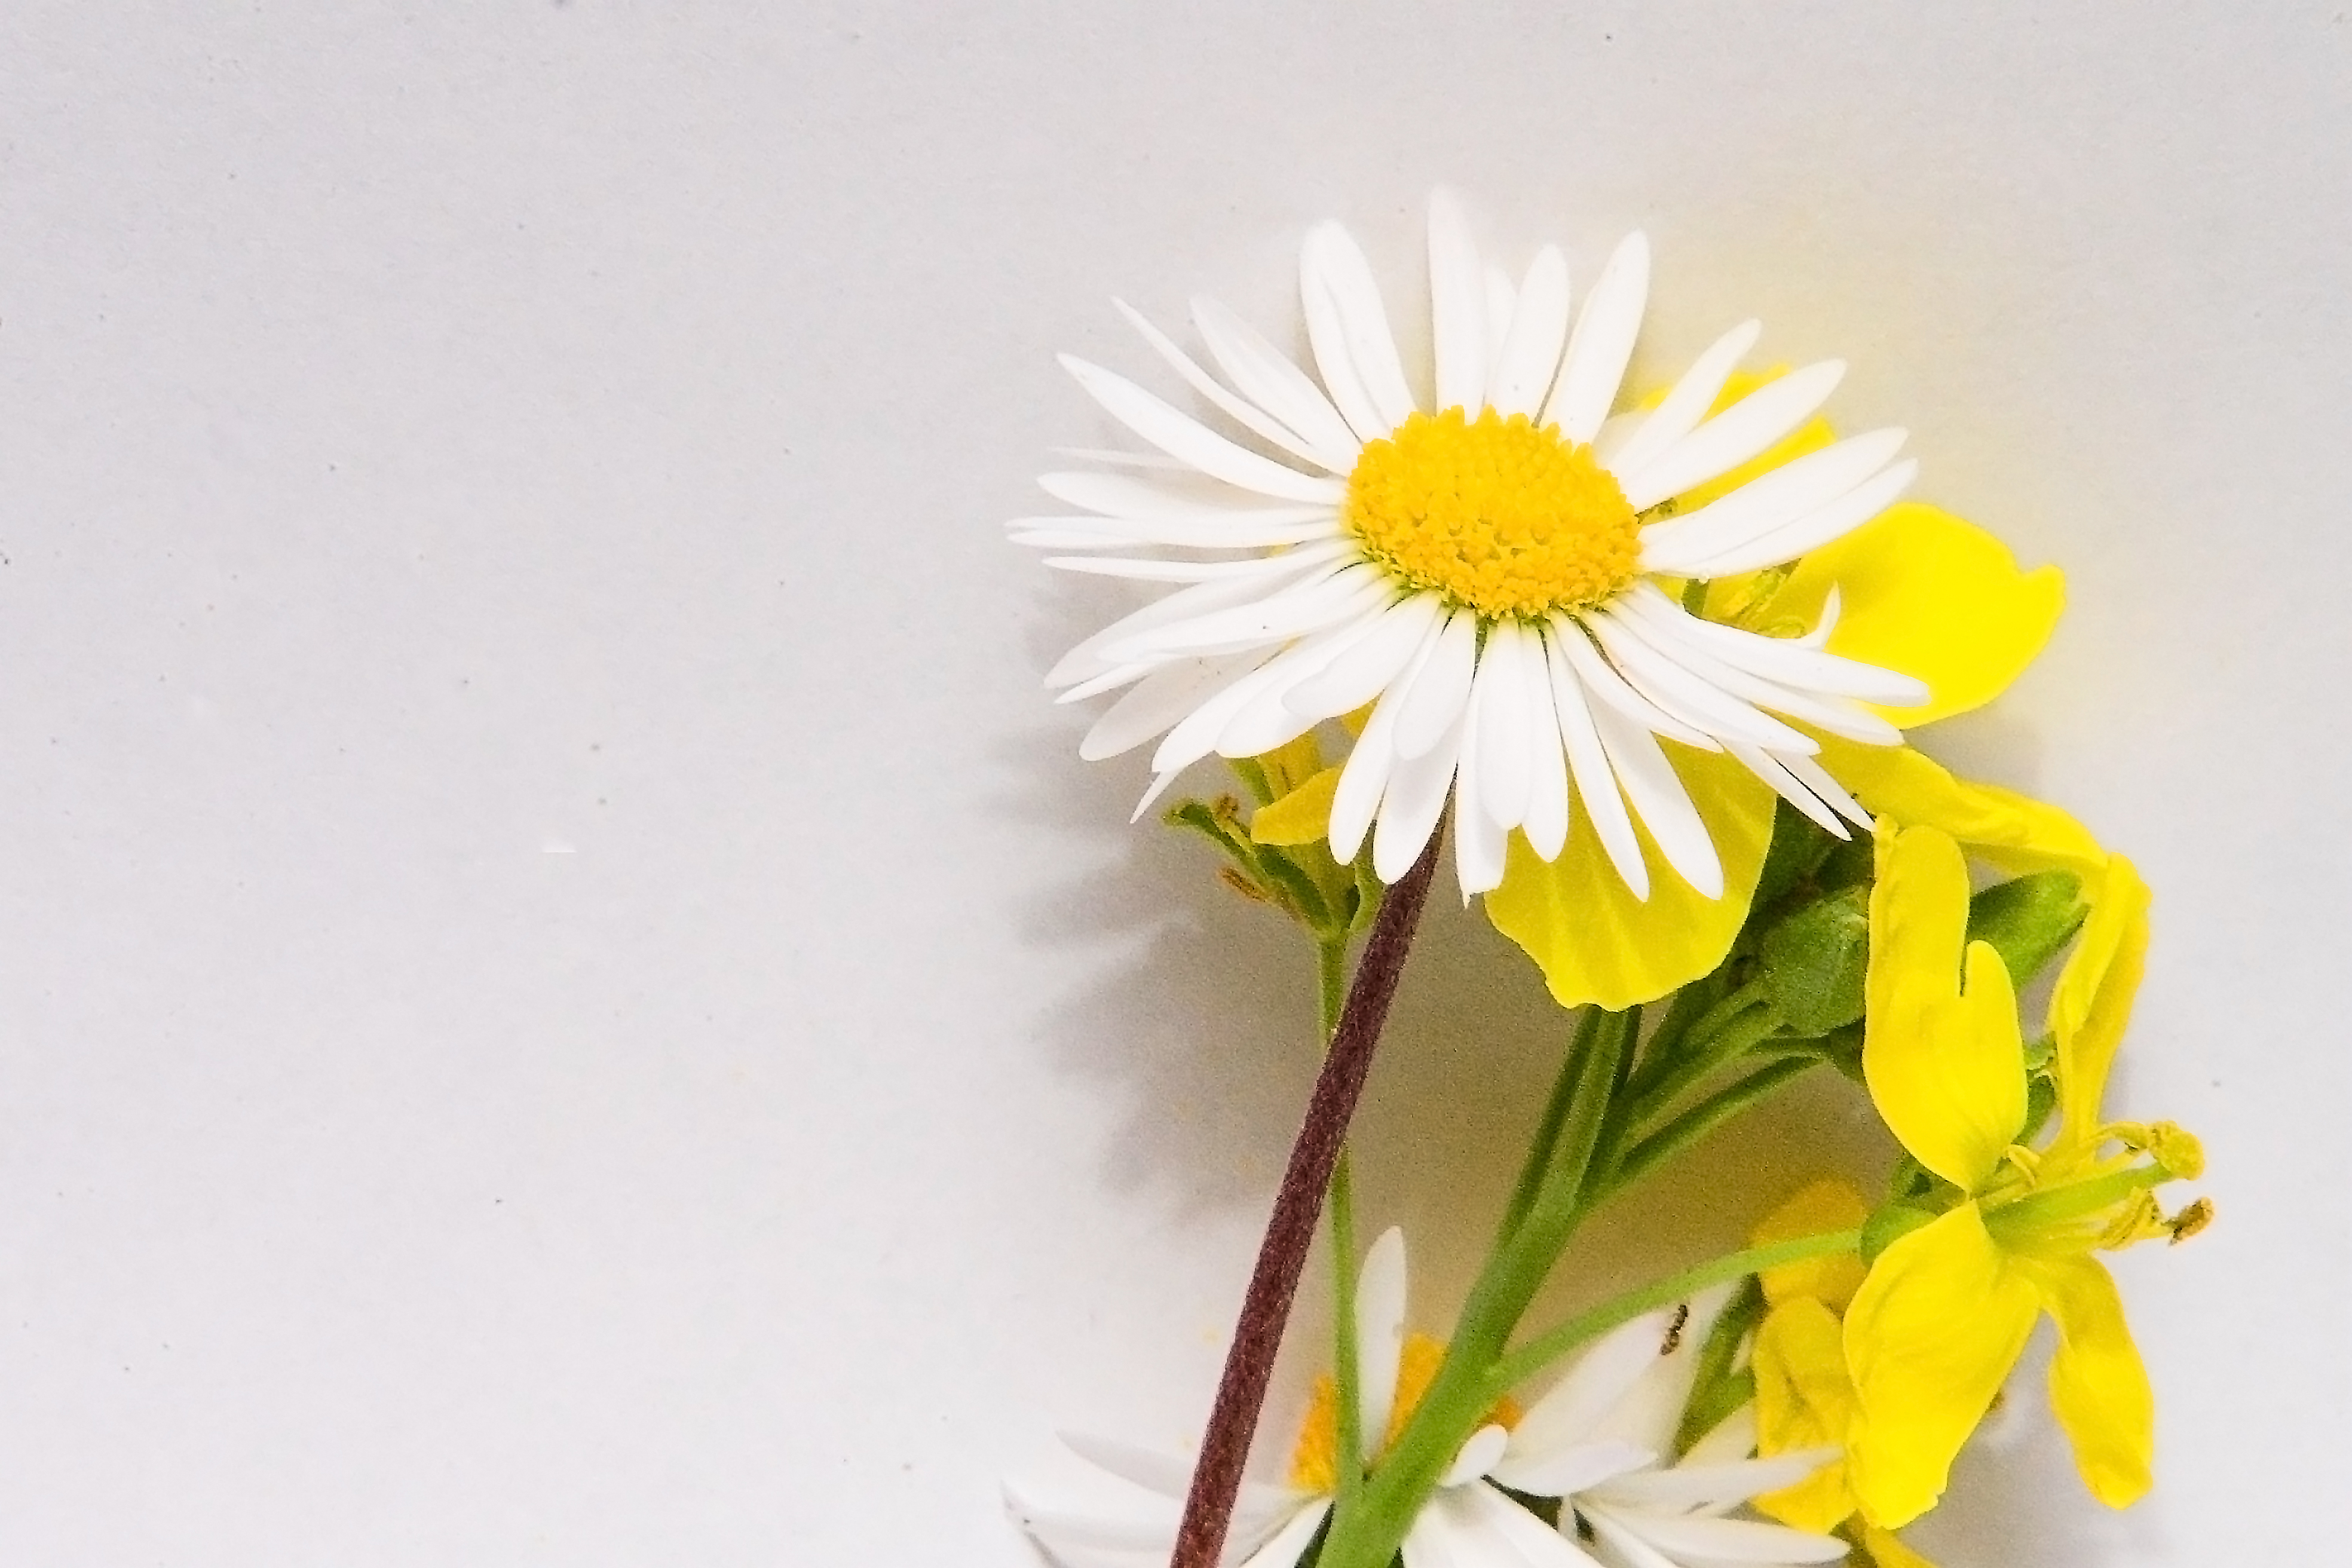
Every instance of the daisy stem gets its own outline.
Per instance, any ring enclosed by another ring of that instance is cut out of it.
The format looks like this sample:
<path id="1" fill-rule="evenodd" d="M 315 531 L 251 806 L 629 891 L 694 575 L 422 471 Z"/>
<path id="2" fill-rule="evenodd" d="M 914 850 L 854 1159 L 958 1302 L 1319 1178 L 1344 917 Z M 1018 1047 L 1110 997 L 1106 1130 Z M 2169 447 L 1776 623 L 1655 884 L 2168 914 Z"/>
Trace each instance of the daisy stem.
<path id="1" fill-rule="evenodd" d="M 1231 1343 L 1171 1554 L 1171 1568 L 1213 1568 L 1222 1554 L 1245 1463 L 1284 1329 L 1344 1141 L 1426 899 L 1444 835 L 1437 831 L 1406 875 L 1387 890 L 1350 985 L 1275 1203 Z"/>
<path id="2" fill-rule="evenodd" d="M 1578 1347 L 1645 1311 L 1681 1301 L 1705 1289 L 1810 1258 L 1855 1250 L 1860 1245 L 1860 1230 L 1853 1229 L 1780 1241 L 1738 1251 L 1682 1271 L 1605 1301 L 1564 1321 L 1496 1362 L 1486 1380 L 1497 1397 Z"/>
<path id="3" fill-rule="evenodd" d="M 1360 1364 L 1356 1303 L 1359 1265 L 1355 1226 L 1350 1151 L 1343 1142 L 1339 1151 L 1329 1184 L 1329 1199 L 1335 1343 L 1334 1361 L 1339 1498 L 1350 1499 L 1362 1486 Z M 1328 1051 L 1334 1039 L 1345 1005 L 1347 938 L 1343 932 L 1318 938 L 1318 953 L 1320 1037 Z"/>

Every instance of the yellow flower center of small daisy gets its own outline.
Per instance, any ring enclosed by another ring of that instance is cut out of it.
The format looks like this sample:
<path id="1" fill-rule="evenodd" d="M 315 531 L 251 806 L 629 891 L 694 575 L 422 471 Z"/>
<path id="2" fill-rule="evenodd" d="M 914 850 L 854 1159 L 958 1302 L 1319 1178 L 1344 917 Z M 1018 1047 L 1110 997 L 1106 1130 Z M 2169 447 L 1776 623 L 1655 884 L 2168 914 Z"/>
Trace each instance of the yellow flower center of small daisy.
<path id="1" fill-rule="evenodd" d="M 1389 437 L 1367 443 L 1349 480 L 1343 516 L 1368 557 L 1411 588 L 1436 592 L 1487 618 L 1530 617 L 1600 605 L 1633 581 L 1640 547 L 1637 517 L 1614 479 L 1596 462 L 1589 447 L 1564 440 L 1556 426 L 1536 426 L 1524 415 L 1503 416 L 1488 407 L 1471 419 L 1458 405 L 1433 416 L 1415 412 Z"/>
<path id="2" fill-rule="evenodd" d="M 1295 1489 L 1325 1496 L 1337 1490 L 1339 1477 L 1338 1391 L 1334 1378 L 1328 1373 L 1318 1376 L 1292 1458 L 1288 1480 Z M 1390 1417 L 1375 1453 L 1385 1453 L 1398 1439 L 1442 1366 L 1446 1352 L 1444 1342 L 1416 1331 L 1409 1335 L 1402 1347 Z M 1523 1414 L 1517 1403 L 1506 1394 L 1492 1409 L 1486 1424 L 1515 1428 Z"/>

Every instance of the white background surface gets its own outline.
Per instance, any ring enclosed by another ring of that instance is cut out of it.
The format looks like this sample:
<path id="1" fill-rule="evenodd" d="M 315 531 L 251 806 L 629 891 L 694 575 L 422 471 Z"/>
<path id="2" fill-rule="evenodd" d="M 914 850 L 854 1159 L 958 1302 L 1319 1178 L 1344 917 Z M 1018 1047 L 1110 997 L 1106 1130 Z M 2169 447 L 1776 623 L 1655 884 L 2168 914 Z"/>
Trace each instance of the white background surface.
<path id="1" fill-rule="evenodd" d="M 997 1512 L 996 1477 L 1043 1465 L 1058 1423 L 1181 1444 L 1195 1428 L 1311 1064 L 1305 952 L 1209 882 L 1202 855 L 1125 821 L 1140 763 L 1085 766 L 1036 677 L 1113 599 L 1058 585 L 1000 536 L 1051 447 L 1108 434 L 1050 360 L 1066 347 L 1151 375 L 1105 300 L 1116 290 L 1172 325 L 1196 289 L 1288 335 L 1297 236 L 1324 216 L 1355 225 L 1415 338 L 1423 192 L 1457 184 L 1513 261 L 1558 237 L 1580 274 L 1630 226 L 1657 245 L 1651 374 L 1752 312 L 1773 358 L 1851 357 L 1840 420 L 1908 425 L 1934 498 L 2069 571 L 2074 607 L 2050 653 L 1997 711 L 1923 738 L 1948 760 L 2059 799 L 2140 860 L 2160 894 L 2158 944 L 2118 1095 L 2206 1134 L 2221 1222 L 2193 1247 L 2122 1263 L 2163 1406 L 2158 1492 L 2119 1518 L 2083 1496 L 2037 1407 L 1969 1459 L 1927 1543 L 1953 1568 L 2332 1561 L 2345 1531 L 2346 764 L 2351 30 L 2338 6 L 1667 5 L 845 8 L 737 5 L 15 5 L 0 26 L 0 1559 L 13 1564 L 1010 1563 L 1032 1561 Z M 1436 910 L 1364 1115 L 1369 1221 L 1413 1226 L 1423 1325 L 1439 1328 L 1475 1258 L 1559 1033 L 1528 965 L 1468 914 Z M 1736 1237 L 1787 1174 L 1877 1156 L 1858 1102 L 1827 1083 L 1717 1142 L 1603 1236 L 1560 1300 Z"/>

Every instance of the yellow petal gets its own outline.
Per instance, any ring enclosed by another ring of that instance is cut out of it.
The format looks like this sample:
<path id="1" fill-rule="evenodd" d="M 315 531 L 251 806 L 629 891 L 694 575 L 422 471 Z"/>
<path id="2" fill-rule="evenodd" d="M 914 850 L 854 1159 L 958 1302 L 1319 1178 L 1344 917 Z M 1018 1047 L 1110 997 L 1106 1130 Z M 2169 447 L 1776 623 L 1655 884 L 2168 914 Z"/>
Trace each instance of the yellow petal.
<path id="1" fill-rule="evenodd" d="M 1264 845 L 1289 847 L 1312 843 L 1328 837 L 1329 816 L 1341 769 L 1335 765 L 1317 773 L 1255 814 L 1250 825 L 1251 839 Z"/>
<path id="2" fill-rule="evenodd" d="M 1951 1459 L 1981 1418 L 2024 1345 L 2037 1316 L 2039 1293 L 1993 1243 L 1974 1204 L 1966 1204 L 1892 1244 L 1877 1259 L 1845 1318 L 1843 1343 L 1858 1404 L 1847 1458 L 1850 1483 L 1871 1521 L 1890 1529 L 1908 1522 L 1934 1505 L 1946 1487 Z"/>
<path id="3" fill-rule="evenodd" d="M 2085 1152 L 2096 1139 L 2104 1087 L 2143 974 L 2149 937 L 2150 891 L 2129 861 L 2120 855 L 2111 857 L 2098 879 L 2088 888 L 2094 906 L 2075 949 L 2062 970 L 2049 1005 L 2048 1026 L 2055 1040 L 2062 1145 L 2074 1152 Z"/>
<path id="4" fill-rule="evenodd" d="M 1892 721 L 1907 728 L 1974 709 L 2004 690 L 2043 647 L 2063 606 L 2063 580 L 2054 566 L 2022 572 L 2005 545 L 1984 530 L 1924 503 L 1900 503 L 1843 538 L 1802 558 L 1769 605 L 1769 616 L 1814 623 L 1833 584 L 1841 592 L 1842 615 L 1826 645 L 1829 651 L 1912 676 L 1928 685 L 1931 700 L 1916 708 L 1882 710 Z"/>
<path id="5" fill-rule="evenodd" d="M 1843 1447 L 1854 1407 L 1853 1387 L 1845 1365 L 1839 1320 L 1818 1300 L 1800 1297 L 1775 1307 L 1759 1327 L 1750 1355 L 1755 1378 L 1759 1450 L 1764 1456 L 1823 1446 Z M 1755 1507 L 1785 1524 L 1821 1533 L 1828 1533 L 1853 1511 L 1855 1503 L 1841 1458 L 1796 1485 L 1755 1498 Z"/>
<path id="6" fill-rule="evenodd" d="M 1864 1068 L 1868 1089 L 1886 1126 L 1923 1165 L 1971 1192 L 1983 1186 L 2021 1130 L 2026 1111 L 2026 1080 L 2013 993 L 2001 960 L 1987 943 L 1966 942 L 1970 885 L 1960 851 L 1950 837 L 1932 827 L 1893 830 L 1882 824 L 1878 844 L 1878 874 L 1871 900 Z"/>
<path id="7" fill-rule="evenodd" d="M 1312 728 L 1281 746 L 1254 758 L 1265 773 L 1273 796 L 1278 799 L 1297 789 L 1306 781 L 1324 768 L 1319 742 Z"/>
<path id="8" fill-rule="evenodd" d="M 1873 814 L 1892 817 L 1900 825 L 1937 826 L 2004 871 L 2018 875 L 2053 868 L 2072 870 L 2095 888 L 2107 855 L 2081 824 L 2058 808 L 2000 787 L 1962 780 L 1915 749 L 1906 746 L 1873 746 L 1823 736 L 1819 762 Z"/>
<path id="9" fill-rule="evenodd" d="M 1837 1179 L 1822 1179 L 1798 1191 L 1754 1227 L 1750 1245 L 1760 1246 L 1859 1227 L 1868 1216 L 1869 1207 L 1851 1184 Z M 1776 1305 L 1803 1299 L 1818 1300 L 1833 1311 L 1843 1311 L 1866 1272 L 1857 1252 L 1822 1256 L 1763 1270 L 1759 1277 L 1767 1300 Z"/>
<path id="10" fill-rule="evenodd" d="M 2154 1393 L 2128 1329 L 2112 1276 L 2094 1259 L 2082 1257 L 2060 1260 L 2022 1262 L 2019 1266 L 2034 1283 L 2058 1328 L 2059 1342 L 2048 1377 L 2053 1407 L 2072 1442 L 2080 1473 L 2092 1493 L 2109 1507 L 2124 1508 L 2150 1489 L 2154 1438 Z"/>
<path id="11" fill-rule="evenodd" d="M 1865 1522 L 1858 1533 L 1857 1542 L 1871 1568 L 1936 1568 L 1936 1564 L 1901 1542 L 1890 1531 Z"/>
<path id="12" fill-rule="evenodd" d="M 1552 996 L 1565 1008 L 1594 1004 L 1615 1011 L 1653 1000 L 1713 970 L 1724 958 L 1745 921 L 1771 835 L 1776 797 L 1769 787 L 1727 754 L 1696 752 L 1670 742 L 1664 745 L 1721 858 L 1725 886 L 1722 898 L 1710 900 L 1694 889 L 1665 864 L 1645 830 L 1637 829 L 1651 873 L 1649 900 L 1636 900 L 1611 862 L 1580 802 L 1567 842 L 1557 860 L 1547 865 L 1528 847 L 1522 834 L 1512 835 L 1504 881 L 1484 902 L 1495 927 L 1528 952 L 1542 971 Z"/>

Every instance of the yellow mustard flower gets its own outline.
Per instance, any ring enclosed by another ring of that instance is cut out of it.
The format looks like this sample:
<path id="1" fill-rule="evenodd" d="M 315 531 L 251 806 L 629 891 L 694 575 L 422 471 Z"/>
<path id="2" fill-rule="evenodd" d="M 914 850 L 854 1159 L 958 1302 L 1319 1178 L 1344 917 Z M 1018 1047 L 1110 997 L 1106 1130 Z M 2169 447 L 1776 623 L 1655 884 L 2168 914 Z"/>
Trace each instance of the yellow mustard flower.
<path id="1" fill-rule="evenodd" d="M 2091 1252 L 2194 1228 L 2209 1212 L 2201 1203 L 2167 1220 L 2148 1189 L 2202 1170 L 2197 1142 L 2176 1127 L 2101 1121 L 2103 1087 L 2140 977 L 2147 940 L 2147 891 L 2126 859 L 2112 855 L 2100 866 L 2091 915 L 2048 1007 L 2059 1126 L 2045 1146 L 2027 1148 L 2028 1068 L 2011 979 L 1990 945 L 1967 942 L 1969 883 L 1958 843 L 1937 827 L 1881 828 L 1872 910 L 1864 1077 L 1880 1115 L 1913 1158 L 1944 1183 L 1947 1209 L 1885 1248 L 1846 1311 L 1842 1336 L 1856 1405 L 1848 1445 L 1847 1478 L 1869 1522 L 1889 1529 L 1918 1517 L 1941 1496 L 1953 1457 L 1992 1402 L 2042 1312 L 2054 1319 L 2060 1340 L 2049 1375 L 2052 1402 L 2091 1491 L 2118 1508 L 2147 1489 L 2153 1438 L 2153 1397 L 2111 1277 Z"/>
<path id="2" fill-rule="evenodd" d="M 1830 1255 L 1765 1270 L 1759 1278 L 1768 1308 L 1752 1342 L 1751 1368 L 1755 1380 L 1759 1453 L 1767 1457 L 1845 1445 L 1857 1405 L 1843 1344 L 1843 1316 L 1867 1274 L 1857 1253 Z M 1853 1561 L 1879 1568 L 1935 1568 L 1932 1563 L 1888 1531 L 1861 1517 L 1842 1455 L 1795 1485 L 1756 1498 L 1753 1507 L 1777 1521 L 1801 1530 L 1842 1535 L 1860 1555 Z M 1756 1226 L 1751 1240 L 1758 1246 L 1863 1225 L 1869 1207 L 1849 1183 L 1827 1178 L 1802 1188 Z"/>

